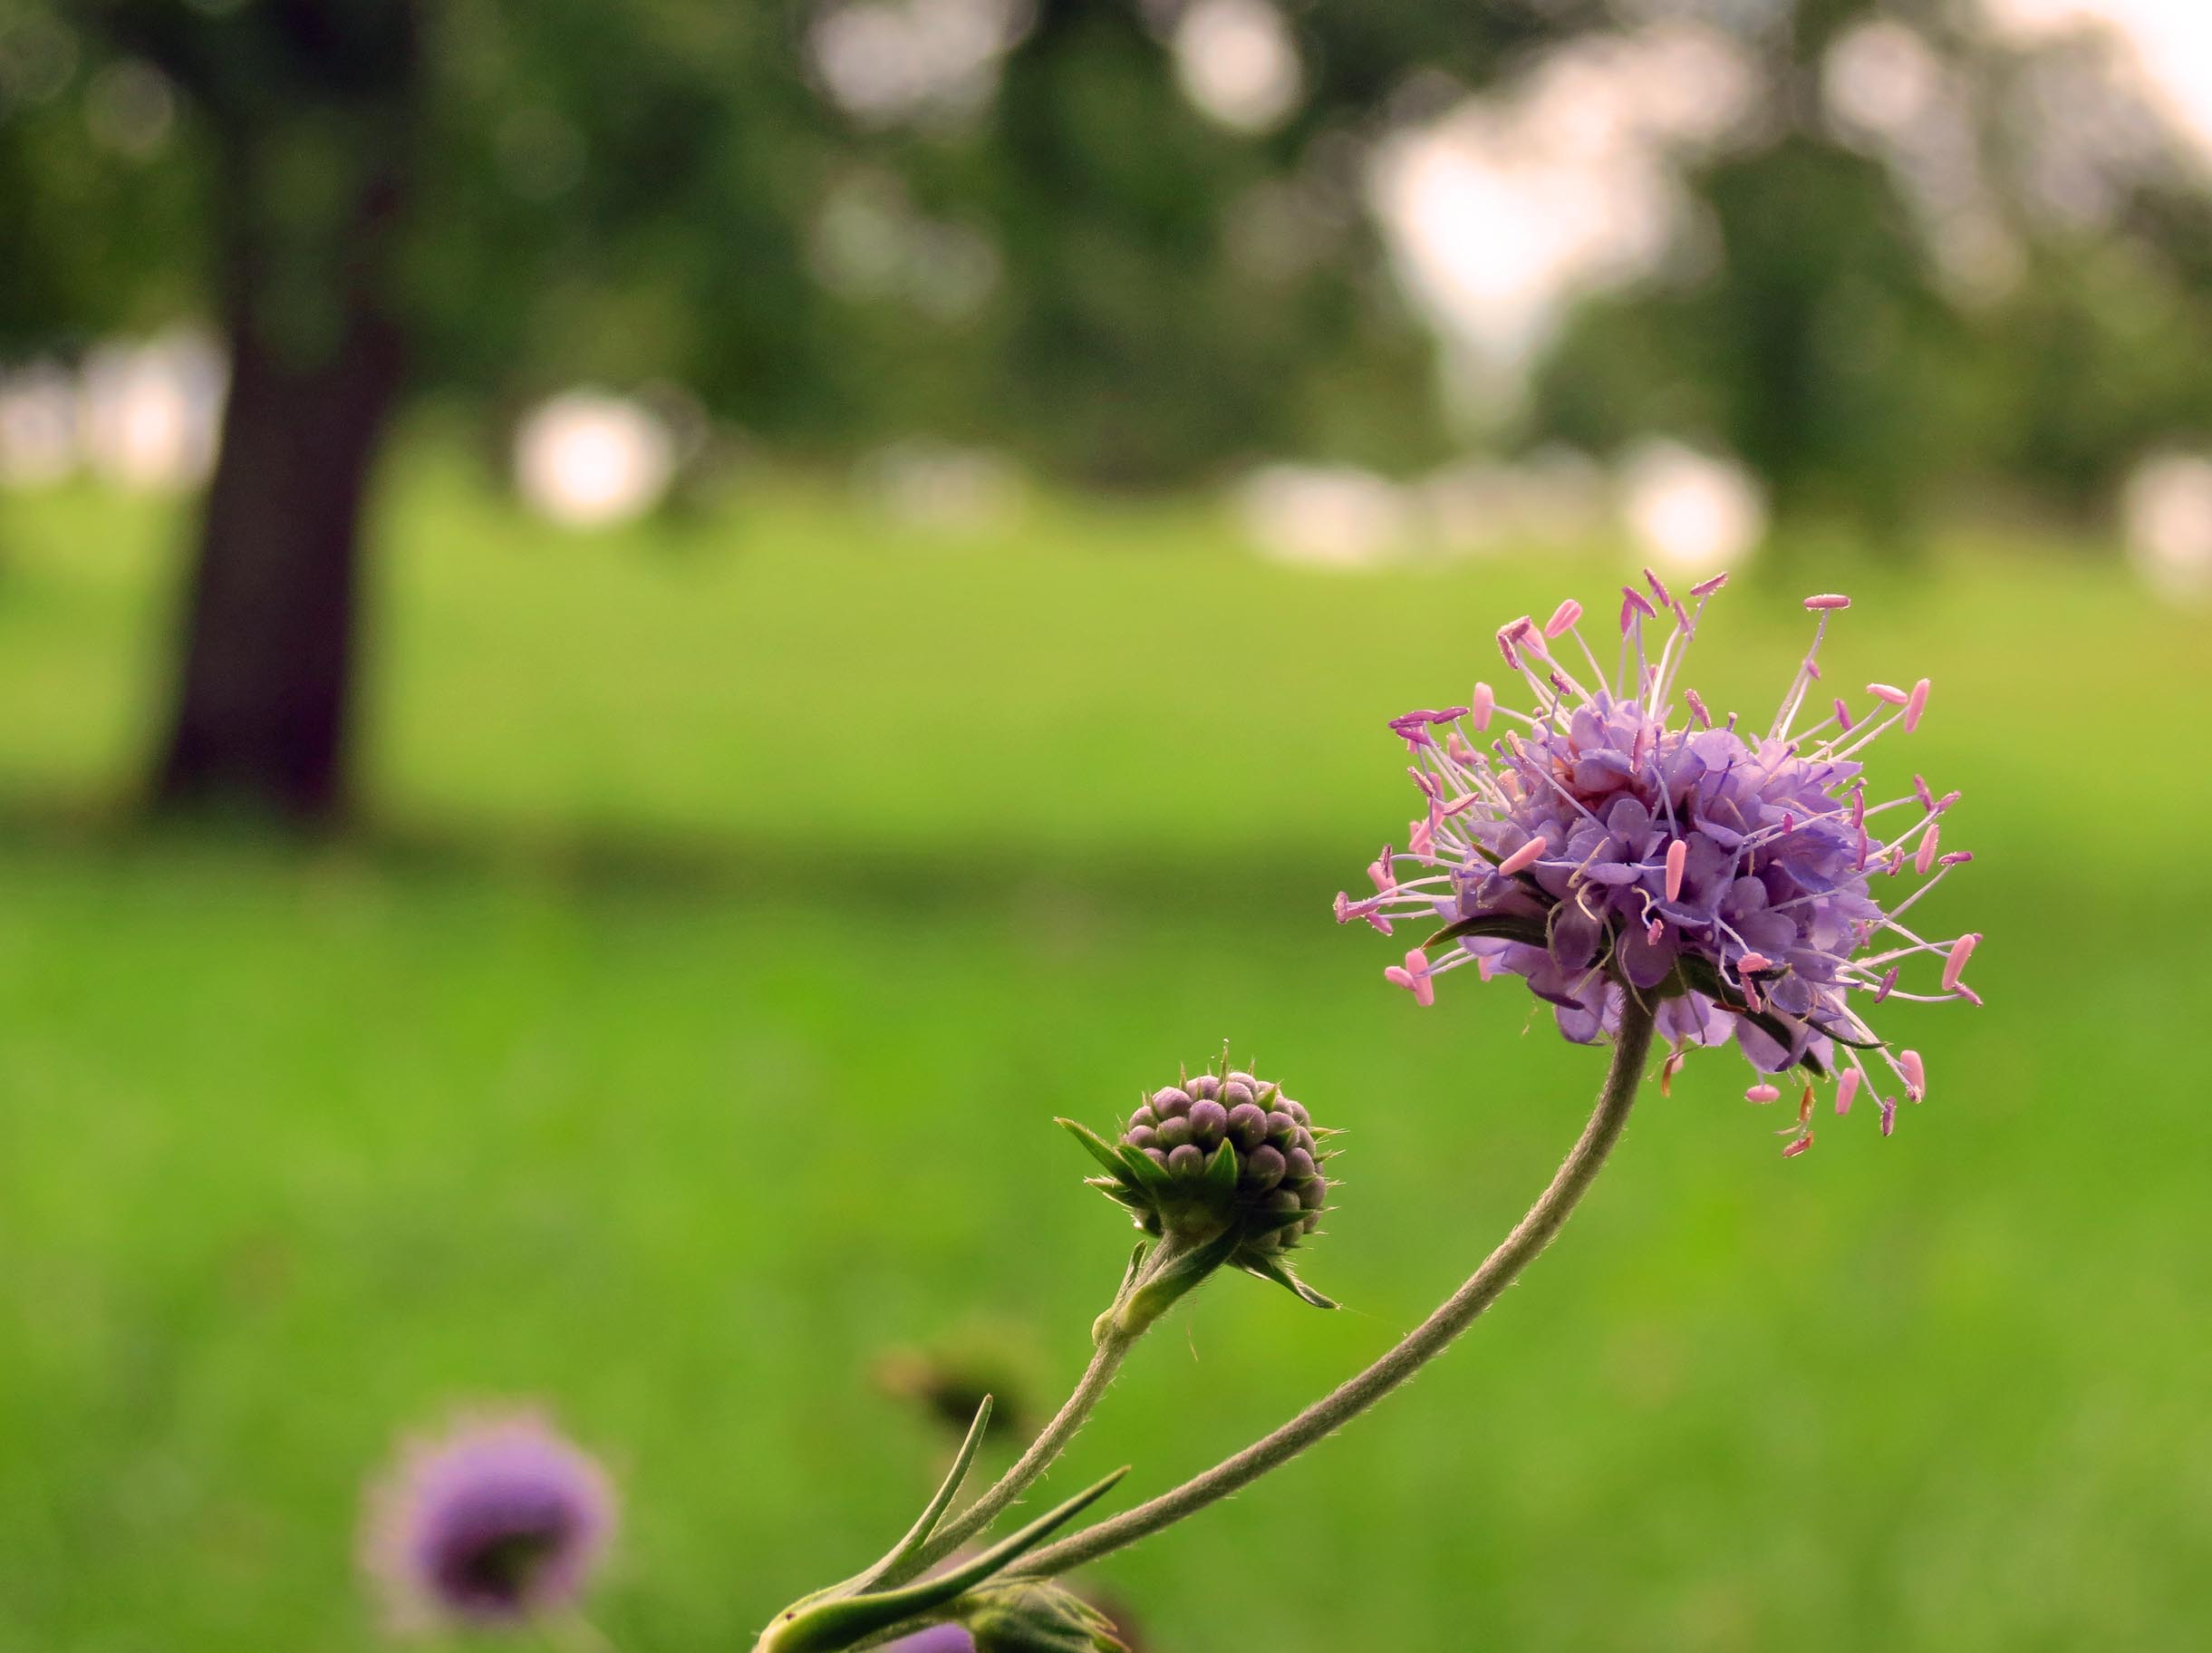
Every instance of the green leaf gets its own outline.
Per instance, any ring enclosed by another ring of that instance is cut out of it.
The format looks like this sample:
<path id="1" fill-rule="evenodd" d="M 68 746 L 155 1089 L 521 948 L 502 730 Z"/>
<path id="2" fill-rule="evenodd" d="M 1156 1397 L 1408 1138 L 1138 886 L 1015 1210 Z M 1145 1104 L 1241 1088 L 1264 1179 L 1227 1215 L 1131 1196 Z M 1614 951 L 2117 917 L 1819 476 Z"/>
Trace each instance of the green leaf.
<path id="1" fill-rule="evenodd" d="M 1151 1160 L 1143 1151 L 1126 1143 L 1118 1145 L 1116 1149 L 1121 1164 L 1134 1179 L 1136 1186 L 1155 1195 L 1165 1194 L 1172 1187 L 1172 1180 L 1164 1169 Z"/>
<path id="2" fill-rule="evenodd" d="M 1502 939 L 1541 947 L 1546 943 L 1543 923 L 1534 919 L 1499 914 L 1479 914 L 1457 922 L 1433 933 L 1422 944 L 1425 948 L 1469 937 Z"/>
<path id="3" fill-rule="evenodd" d="M 1132 1292 L 1116 1313 L 1116 1325 L 1126 1336 L 1141 1332 L 1183 1296 L 1225 1263 L 1235 1251 L 1241 1238 L 1232 1226 L 1203 1244 L 1174 1256 L 1156 1273 Z"/>
<path id="4" fill-rule="evenodd" d="M 1878 1039 L 1862 1039 L 1837 1031 L 1830 1027 L 1806 1018 L 1807 1023 L 1821 1035 L 1839 1044 L 1856 1049 L 1879 1049 L 1886 1048 L 1887 1041 Z"/>
<path id="5" fill-rule="evenodd" d="M 924 1547 L 967 1476 L 984 1437 L 994 1406 L 994 1397 L 986 1394 L 979 1406 L 970 1428 L 944 1479 L 907 1534 L 857 1581 L 856 1588 L 865 1590 Z"/>
<path id="6" fill-rule="evenodd" d="M 1077 1121 L 1062 1117 L 1055 1121 L 1078 1141 L 1106 1170 L 1117 1175 L 1121 1173 L 1122 1165 L 1115 1146 L 1087 1126 Z"/>
<path id="7" fill-rule="evenodd" d="M 1340 1305 L 1307 1284 L 1287 1267 L 1271 1258 L 1253 1254 L 1241 1261 L 1241 1266 L 1249 1272 L 1280 1285 L 1310 1306 L 1325 1310 L 1337 1310 Z"/>
<path id="8" fill-rule="evenodd" d="M 1125 1465 L 986 1551 L 953 1569 L 898 1590 L 854 1595 L 787 1608 L 757 1641 L 754 1653 L 836 1653 L 874 1634 L 947 1603 L 1008 1567 L 1113 1488 L 1129 1471 Z"/>

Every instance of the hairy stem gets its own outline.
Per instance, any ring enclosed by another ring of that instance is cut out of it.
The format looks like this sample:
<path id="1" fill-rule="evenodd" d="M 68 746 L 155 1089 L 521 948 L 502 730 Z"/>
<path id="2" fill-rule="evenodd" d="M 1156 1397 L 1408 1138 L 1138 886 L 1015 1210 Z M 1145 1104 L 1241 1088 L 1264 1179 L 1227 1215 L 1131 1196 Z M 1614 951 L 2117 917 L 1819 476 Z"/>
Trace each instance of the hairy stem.
<path id="1" fill-rule="evenodd" d="M 1093 1356 L 1084 1374 L 1058 1412 L 998 1482 L 958 1514 L 948 1519 L 916 1553 L 890 1576 L 893 1582 L 920 1574 L 986 1528 L 1047 1471 L 1087 1421 L 1145 1329 L 1125 1329 L 1116 1310 L 1133 1294 L 1183 1253 L 1183 1248 L 1172 1235 L 1163 1239 L 1128 1277 L 1106 1313 L 1098 1320 Z"/>
<path id="2" fill-rule="evenodd" d="M 1432 1315 L 1371 1366 L 1261 1440 L 1167 1494 L 1033 1553 L 1011 1571 L 1039 1576 L 1057 1575 L 1124 1548 L 1237 1492 L 1318 1442 L 1393 1391 L 1444 1350 L 1492 1304 L 1555 1236 L 1590 1184 L 1624 1128 L 1640 1082 L 1653 1034 L 1654 1009 L 1629 993 L 1624 1006 L 1609 1070 L 1594 1111 L 1581 1136 L 1542 1194 L 1472 1276 Z"/>

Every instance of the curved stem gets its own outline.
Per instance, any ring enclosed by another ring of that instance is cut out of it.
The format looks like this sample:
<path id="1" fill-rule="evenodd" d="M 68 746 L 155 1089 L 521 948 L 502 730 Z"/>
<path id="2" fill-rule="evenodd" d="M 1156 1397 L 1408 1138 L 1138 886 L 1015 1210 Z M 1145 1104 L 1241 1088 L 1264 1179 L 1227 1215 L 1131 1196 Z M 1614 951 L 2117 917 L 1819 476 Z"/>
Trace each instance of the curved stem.
<path id="1" fill-rule="evenodd" d="M 999 1481 L 957 1515 L 945 1522 L 917 1552 L 889 1576 L 893 1582 L 922 1573 L 987 1527 L 1047 1471 L 1085 1424 L 1111 1385 L 1122 1363 L 1145 1329 L 1125 1329 L 1116 1311 L 1135 1291 L 1182 1254 L 1185 1248 L 1171 1235 L 1163 1239 L 1126 1279 L 1107 1312 L 1098 1320 L 1095 1349 L 1087 1369 L 1058 1412 Z"/>
<path id="2" fill-rule="evenodd" d="M 1654 1009 L 1626 994 L 1610 1068 L 1593 1115 L 1550 1184 L 1512 1232 L 1449 1300 L 1374 1364 L 1263 1438 L 1170 1492 L 1034 1553 L 1011 1571 L 1042 1577 L 1058 1574 L 1125 1547 L 1238 1491 L 1306 1449 L 1383 1398 L 1451 1344 L 1508 1287 L 1558 1232 L 1589 1186 L 1622 1132 L 1638 1088 L 1653 1034 Z"/>

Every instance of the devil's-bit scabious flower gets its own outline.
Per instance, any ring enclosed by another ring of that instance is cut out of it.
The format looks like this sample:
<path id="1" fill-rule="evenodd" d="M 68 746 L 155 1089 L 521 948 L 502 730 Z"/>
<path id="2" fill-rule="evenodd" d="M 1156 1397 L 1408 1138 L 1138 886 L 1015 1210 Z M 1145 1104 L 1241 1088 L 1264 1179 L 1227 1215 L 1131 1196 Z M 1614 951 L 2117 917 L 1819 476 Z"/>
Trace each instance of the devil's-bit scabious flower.
<path id="1" fill-rule="evenodd" d="M 362 1557 L 398 1627 L 415 1630 L 447 1624 L 497 1625 L 539 1618 L 572 1607 L 604 1552 L 615 1522 L 615 1502 L 610 1481 L 596 1462 L 533 1413 L 465 1421 L 439 1439 L 409 1443 L 395 1466 L 370 1490 Z"/>
<path id="2" fill-rule="evenodd" d="M 1980 1000 L 1961 977 L 1979 934 L 1927 940 L 1902 919 L 1968 853 L 1939 850 L 1940 824 L 1960 795 L 1937 795 L 1916 775 L 1910 794 L 1869 804 L 1859 756 L 1885 731 L 1914 732 L 1927 708 L 1929 680 L 1905 689 L 1873 682 L 1857 710 L 1842 696 L 1820 720 L 1797 727 L 1821 676 L 1816 659 L 1830 617 L 1850 604 L 1840 594 L 1805 599 L 1817 619 L 1812 644 L 1764 730 L 1714 717 L 1699 695 L 1676 682 L 1705 603 L 1725 575 L 1691 588 L 1688 607 L 1647 570 L 1645 589 L 1623 587 L 1618 664 L 1609 677 L 1579 631 L 1580 604 L 1565 601 L 1541 626 L 1525 615 L 1498 632 L 1499 651 L 1536 696 L 1533 714 L 1500 707 L 1491 686 L 1478 682 L 1467 706 L 1410 712 L 1390 722 L 1414 759 L 1408 770 L 1426 802 L 1402 850 L 1387 846 L 1368 869 L 1373 894 L 1336 897 L 1338 922 L 1363 920 L 1386 934 L 1409 918 L 1434 930 L 1384 974 L 1426 1006 L 1441 974 L 1472 964 L 1483 979 L 1509 971 L 1553 1006 L 1562 1033 L 1582 1043 L 1614 1029 L 1628 991 L 1658 1000 L 1658 1030 L 1674 1044 L 1662 1076 L 1670 1078 L 1687 1047 L 1734 1041 L 1759 1074 L 1835 1075 L 1839 1114 L 1861 1088 L 1877 1100 L 1885 1136 L 1894 1126 L 1895 1089 L 1917 1102 L 1927 1090 L 1921 1057 L 1882 1044 L 1859 1010 L 1891 999 Z M 1815 1088 L 1806 1084 L 1785 1154 L 1810 1146 Z M 1900 991 L 1900 969 L 1922 960 L 1937 967 L 1931 991 Z M 1875 889 L 1909 869 L 1924 882 L 1885 908 Z M 1762 1080 L 1746 1093 L 1755 1103 L 1777 1100 L 1781 1090 Z"/>

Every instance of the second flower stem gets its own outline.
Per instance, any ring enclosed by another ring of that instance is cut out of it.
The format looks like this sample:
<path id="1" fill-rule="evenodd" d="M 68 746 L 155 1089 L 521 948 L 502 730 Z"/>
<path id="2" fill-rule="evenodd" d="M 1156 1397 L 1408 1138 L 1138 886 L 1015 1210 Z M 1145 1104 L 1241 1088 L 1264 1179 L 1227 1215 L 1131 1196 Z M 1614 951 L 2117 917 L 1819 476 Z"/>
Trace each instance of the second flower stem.
<path id="1" fill-rule="evenodd" d="M 1171 1235 L 1156 1243 L 1126 1281 L 1106 1315 L 1099 1318 L 1093 1358 L 1062 1407 L 1018 1459 L 990 1489 L 957 1514 L 945 1521 L 925 1546 L 888 1581 L 896 1582 L 922 1572 L 984 1529 L 1037 1480 L 1040 1478 L 1083 1426 L 1112 1383 L 1129 1351 L 1145 1329 L 1124 1329 L 1115 1311 L 1130 1295 L 1183 1254 L 1183 1246 Z"/>
<path id="2" fill-rule="evenodd" d="M 1655 1010 L 1630 993 L 1626 995 L 1609 1069 L 1594 1112 L 1552 1181 L 1515 1227 L 1464 1283 L 1427 1319 L 1374 1364 L 1263 1438 L 1171 1492 L 1035 1552 L 1012 1571 L 1037 1576 L 1054 1576 L 1120 1550 L 1236 1492 L 1306 1449 L 1383 1398 L 1452 1343 L 1554 1238 L 1598 1173 L 1623 1130 L 1638 1088 L 1653 1036 Z"/>

